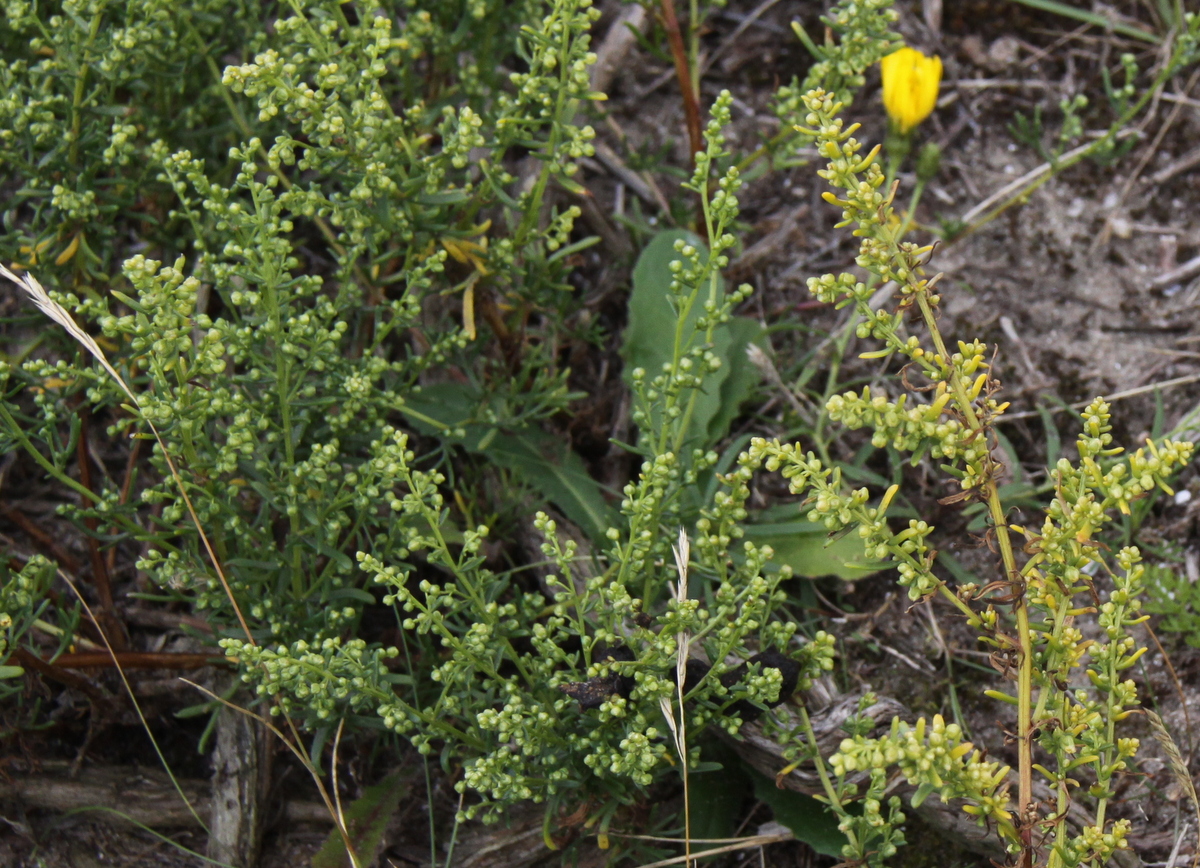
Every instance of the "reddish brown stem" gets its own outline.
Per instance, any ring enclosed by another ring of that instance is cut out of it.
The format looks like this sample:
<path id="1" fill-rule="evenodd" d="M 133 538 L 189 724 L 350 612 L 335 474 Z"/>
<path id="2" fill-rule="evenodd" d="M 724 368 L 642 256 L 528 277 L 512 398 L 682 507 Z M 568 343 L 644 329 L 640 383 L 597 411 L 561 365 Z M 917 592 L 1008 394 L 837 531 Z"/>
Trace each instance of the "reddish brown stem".
<path id="1" fill-rule="evenodd" d="M 100 551 L 99 541 L 93 534 L 87 537 L 93 580 L 101 606 L 105 610 L 111 611 L 114 605 L 109 572 Z M 90 491 L 93 490 L 89 443 L 90 413 L 85 406 L 79 410 L 80 426 L 77 447 L 77 459 L 81 484 Z M 84 518 L 85 526 L 94 534 L 98 532 L 99 520 L 94 517 Z M 94 506 L 96 502 L 94 498 L 85 498 L 84 507 Z"/>
<path id="2" fill-rule="evenodd" d="M 136 626 L 147 627 L 168 630 L 178 630 L 186 626 L 207 634 L 212 634 L 215 630 L 205 619 L 182 613 L 158 609 L 125 608 L 122 613 L 127 622 Z"/>
<path id="3" fill-rule="evenodd" d="M 140 455 L 142 439 L 133 439 L 127 461 L 124 478 L 118 504 L 125 505 L 128 501 L 132 487 L 137 462 Z M 111 546 L 107 554 L 106 565 L 110 578 L 114 571 L 117 551 L 117 546 Z"/>
<path id="4" fill-rule="evenodd" d="M 0 504 L 0 512 L 6 520 L 10 521 L 29 537 L 31 541 L 53 560 L 70 573 L 77 575 L 80 571 L 81 566 L 78 561 L 57 543 L 53 537 L 23 512 L 6 504 Z"/>
<path id="5" fill-rule="evenodd" d="M 661 0 L 661 15 L 668 39 L 682 96 L 689 140 L 689 172 L 695 168 L 695 153 L 704 149 L 699 106 L 696 90 L 692 78 L 683 38 L 675 8 L 674 0 Z"/>
<path id="6" fill-rule="evenodd" d="M 90 680 L 56 665 L 48 663 L 39 657 L 21 648 L 13 649 L 10 660 L 17 665 L 30 669 L 49 679 L 79 691 L 85 695 L 98 706 L 110 709 L 117 700 Z"/>
<path id="7" fill-rule="evenodd" d="M 93 580 L 99 602 L 97 627 L 108 634 L 109 640 L 115 649 L 122 650 L 126 647 L 126 635 L 124 626 L 116 612 L 108 566 L 101 552 L 99 541 L 95 535 L 99 529 L 99 520 L 93 516 L 83 520 L 90 533 L 87 537 Z M 79 466 L 80 483 L 90 491 L 94 490 L 92 483 L 91 458 L 89 445 L 90 411 L 84 406 L 79 409 L 80 427 L 77 445 L 77 462 Z M 96 502 L 95 498 L 84 498 L 84 506 L 93 506 Z"/>

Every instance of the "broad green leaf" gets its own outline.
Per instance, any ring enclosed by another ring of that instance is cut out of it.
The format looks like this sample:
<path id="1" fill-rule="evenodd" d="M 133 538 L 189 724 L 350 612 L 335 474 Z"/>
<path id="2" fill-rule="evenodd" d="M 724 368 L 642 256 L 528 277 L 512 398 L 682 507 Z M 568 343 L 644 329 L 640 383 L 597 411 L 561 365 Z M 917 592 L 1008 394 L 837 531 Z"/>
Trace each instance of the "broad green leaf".
<path id="1" fill-rule="evenodd" d="M 848 841 L 839 829 L 836 817 L 820 802 L 810 796 L 790 790 L 776 788 L 775 782 L 756 772 L 751 772 L 755 796 L 771 808 L 777 821 L 787 827 L 797 839 L 806 843 L 819 854 L 830 856 L 841 856 L 841 849 Z"/>
<path id="2" fill-rule="evenodd" d="M 772 565 L 790 565 L 795 575 L 811 578 L 833 575 L 845 580 L 858 580 L 878 571 L 882 565 L 867 559 L 860 538 L 853 532 L 830 541 L 830 535 L 822 525 L 805 521 L 750 524 L 745 527 L 745 539 L 759 546 L 768 544 L 775 550 Z"/>
<path id="3" fill-rule="evenodd" d="M 624 335 L 622 353 L 627 362 L 625 374 L 627 381 L 633 368 L 642 367 L 651 378 L 661 372 L 662 365 L 671 361 L 678 318 L 670 299 L 671 263 L 682 258 L 674 249 L 675 241 L 681 240 L 705 252 L 707 247 L 699 236 L 685 230 L 673 229 L 661 232 L 654 236 L 638 257 L 632 276 L 632 287 L 628 303 L 628 322 Z M 698 300 L 684 320 L 682 334 L 690 333 L 702 310 L 704 300 Z M 723 296 L 725 282 L 718 276 L 718 295 Z M 716 373 L 727 375 L 725 369 Z"/>
<path id="4" fill-rule="evenodd" d="M 398 775 L 393 775 L 377 785 L 366 789 L 361 797 L 343 810 L 349 838 L 358 858 L 359 865 L 365 867 L 373 863 L 381 848 L 387 825 L 407 787 L 407 780 Z M 349 868 L 350 860 L 341 833 L 335 828 L 311 861 L 312 868 Z"/>
<path id="5" fill-rule="evenodd" d="M 741 405 L 750 398 L 761 377 L 759 370 L 750 360 L 747 354 L 748 346 L 761 342 L 766 330 L 755 320 L 745 317 L 734 317 L 727 323 L 719 327 L 715 336 L 715 351 L 724 361 L 729 373 L 720 386 L 718 407 L 707 426 L 707 439 L 709 444 L 716 443 L 724 437 L 733 421 L 738 415 Z"/>
<path id="6" fill-rule="evenodd" d="M 671 263 L 681 258 L 674 248 L 675 242 L 681 240 L 702 250 L 706 249 L 704 242 L 695 233 L 674 229 L 658 233 L 643 250 L 634 268 L 622 353 L 626 362 L 625 375 L 627 382 L 635 368 L 643 368 L 650 379 L 660 373 L 664 364 L 672 362 L 678 317 L 670 296 Z M 763 330 L 755 321 L 745 318 L 736 318 L 714 330 L 712 350 L 724 362 L 718 370 L 706 375 L 703 388 L 697 395 L 686 438 L 695 445 L 708 446 L 722 438 L 758 379 L 758 372 L 745 356 L 746 347 L 761 336 Z M 708 297 L 705 286 L 684 319 L 682 333 L 685 340 L 690 335 Z M 724 280 L 717 275 L 717 299 L 724 296 Z"/>
<path id="7" fill-rule="evenodd" d="M 425 388 L 421 393 L 407 399 L 408 417 L 416 429 L 428 434 L 439 433 L 440 429 L 461 427 L 466 433 L 460 444 L 468 451 L 483 455 L 496 465 L 510 471 L 560 509 L 564 515 L 594 539 L 601 539 L 611 523 L 611 511 L 600 486 L 589 474 L 581 458 L 562 440 L 534 427 L 504 429 L 471 421 L 470 415 L 478 403 L 468 392 L 468 386 L 446 383 Z"/>

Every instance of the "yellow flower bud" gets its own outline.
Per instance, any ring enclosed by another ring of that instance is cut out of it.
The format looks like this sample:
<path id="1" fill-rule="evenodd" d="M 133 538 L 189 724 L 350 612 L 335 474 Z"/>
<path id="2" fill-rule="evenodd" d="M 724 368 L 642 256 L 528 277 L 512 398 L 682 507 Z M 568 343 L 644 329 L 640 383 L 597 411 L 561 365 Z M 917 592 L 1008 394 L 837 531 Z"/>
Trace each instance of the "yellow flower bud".
<path id="1" fill-rule="evenodd" d="M 936 104 L 942 71 L 942 62 L 938 56 L 929 57 L 912 48 L 904 47 L 888 55 L 881 60 L 883 99 L 886 109 L 901 135 L 906 135 L 931 113 Z"/>

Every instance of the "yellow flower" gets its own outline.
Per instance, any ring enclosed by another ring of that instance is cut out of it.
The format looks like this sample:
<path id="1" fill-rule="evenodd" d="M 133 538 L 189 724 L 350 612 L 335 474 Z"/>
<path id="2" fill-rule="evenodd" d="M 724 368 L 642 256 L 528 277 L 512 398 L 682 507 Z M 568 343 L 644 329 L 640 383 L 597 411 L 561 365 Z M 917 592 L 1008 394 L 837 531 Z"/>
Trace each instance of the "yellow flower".
<path id="1" fill-rule="evenodd" d="M 919 51 L 905 46 L 881 59 L 883 99 L 887 111 L 901 135 L 906 135 L 931 113 L 936 104 L 942 71 L 942 62 L 938 56 L 928 57 Z"/>

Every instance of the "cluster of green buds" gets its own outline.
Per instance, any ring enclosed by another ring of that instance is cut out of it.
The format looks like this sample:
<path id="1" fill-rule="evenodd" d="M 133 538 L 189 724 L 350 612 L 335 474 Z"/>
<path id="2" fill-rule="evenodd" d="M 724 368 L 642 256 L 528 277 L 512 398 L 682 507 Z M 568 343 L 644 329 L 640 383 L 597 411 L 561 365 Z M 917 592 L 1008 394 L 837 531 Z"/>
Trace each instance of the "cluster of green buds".
<path id="1" fill-rule="evenodd" d="M 848 106 L 865 82 L 865 71 L 900 46 L 900 36 L 891 28 L 900 19 L 892 0 L 839 0 L 821 19 L 829 35 L 822 44 L 814 42 L 799 24 L 792 26 L 797 36 L 815 59 L 802 84 L 796 78 L 778 90 L 774 99 L 774 111 L 788 130 L 806 113 L 803 96 L 815 88 L 822 88 L 836 95 L 838 100 Z M 837 33 L 836 42 L 830 37 Z"/>
<path id="2" fill-rule="evenodd" d="M 961 728 L 955 723 L 946 724 L 941 715 L 935 715 L 930 723 L 922 717 L 912 726 L 897 719 L 893 721 L 890 731 L 881 737 L 869 738 L 859 735 L 844 740 L 829 761 L 830 768 L 840 779 L 856 771 L 868 771 L 897 766 L 908 782 L 917 788 L 912 801 L 915 808 L 931 794 L 937 793 L 945 803 L 952 798 L 967 798 L 972 802 L 964 808 L 968 813 L 1011 831 L 1013 816 L 1007 808 L 1009 803 L 1005 788 L 1010 769 L 999 762 L 987 761 L 971 742 L 965 740 Z M 861 856 L 853 836 L 844 853 L 848 858 Z"/>
<path id="3" fill-rule="evenodd" d="M 747 451 L 748 460 L 764 466 L 769 472 L 778 472 L 786 479 L 793 494 L 808 494 L 806 501 L 808 521 L 821 524 L 833 535 L 855 527 L 868 557 L 880 563 L 896 561 L 901 586 L 907 587 L 910 599 L 919 600 L 936 592 L 943 584 L 932 572 L 934 553 L 926 541 L 935 528 L 921 519 L 911 519 L 903 530 L 893 534 L 886 521 L 886 513 L 899 488 L 896 484 L 889 488 L 876 506 L 869 506 L 870 493 L 865 487 L 845 493 L 840 468 L 826 468 L 814 453 L 803 454 L 796 445 L 755 437 Z"/>

